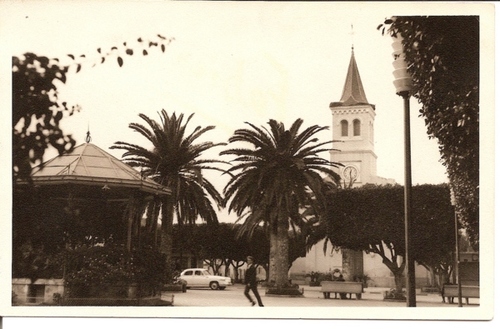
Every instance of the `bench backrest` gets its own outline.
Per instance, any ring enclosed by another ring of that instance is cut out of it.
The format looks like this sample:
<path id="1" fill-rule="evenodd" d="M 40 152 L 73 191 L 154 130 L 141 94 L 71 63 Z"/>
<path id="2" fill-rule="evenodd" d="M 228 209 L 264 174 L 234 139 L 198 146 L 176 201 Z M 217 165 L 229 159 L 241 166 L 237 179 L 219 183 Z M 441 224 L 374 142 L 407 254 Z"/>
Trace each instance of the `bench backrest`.
<path id="1" fill-rule="evenodd" d="M 362 293 L 363 291 L 363 283 L 361 282 L 338 281 L 322 281 L 321 284 L 321 291 L 328 292 L 328 291 L 332 292 L 347 293 Z"/>
<path id="2" fill-rule="evenodd" d="M 478 298 L 480 297 L 479 286 L 472 286 L 462 285 L 461 288 L 462 296 L 465 297 Z M 458 296 L 458 286 L 456 285 L 444 285 L 443 290 L 443 296 Z"/>

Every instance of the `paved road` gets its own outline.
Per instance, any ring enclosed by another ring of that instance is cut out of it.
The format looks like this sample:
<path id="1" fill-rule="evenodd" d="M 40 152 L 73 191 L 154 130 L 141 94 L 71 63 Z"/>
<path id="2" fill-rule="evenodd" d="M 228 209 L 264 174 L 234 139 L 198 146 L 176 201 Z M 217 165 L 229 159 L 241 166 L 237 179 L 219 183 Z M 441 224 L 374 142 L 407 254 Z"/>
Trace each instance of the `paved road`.
<path id="1" fill-rule="evenodd" d="M 319 287 L 300 286 L 304 289 L 304 297 L 287 297 L 265 296 L 265 288 L 258 288 L 265 307 L 330 307 L 334 306 L 339 307 L 406 307 L 406 302 L 391 302 L 383 300 L 382 291 L 388 289 L 378 288 L 366 288 L 361 300 L 351 299 L 352 300 L 329 299 L 324 299 Z M 188 306 L 235 307 L 250 307 L 250 304 L 243 294 L 244 285 L 237 284 L 227 288 L 222 291 L 218 290 L 214 291 L 209 289 L 188 289 L 186 293 L 175 292 L 175 293 L 164 293 L 163 298 L 168 300 L 172 294 L 174 295 L 174 307 Z M 424 294 L 417 292 L 417 307 L 459 307 L 455 304 L 443 303 L 440 295 L 431 293 L 429 294 Z M 477 307 L 479 304 L 479 299 L 470 299 L 470 305 L 466 305 L 464 300 L 464 307 Z"/>

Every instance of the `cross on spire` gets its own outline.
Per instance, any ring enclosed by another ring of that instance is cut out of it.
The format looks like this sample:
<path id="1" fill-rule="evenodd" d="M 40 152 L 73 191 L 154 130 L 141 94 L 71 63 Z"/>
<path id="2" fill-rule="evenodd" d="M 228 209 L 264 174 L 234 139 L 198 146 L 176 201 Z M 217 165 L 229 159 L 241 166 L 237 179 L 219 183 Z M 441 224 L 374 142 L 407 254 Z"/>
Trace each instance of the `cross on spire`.
<path id="1" fill-rule="evenodd" d="M 351 36 L 351 49 L 353 52 L 354 48 L 354 30 L 352 22 L 351 25 L 351 32 L 349 33 Z"/>

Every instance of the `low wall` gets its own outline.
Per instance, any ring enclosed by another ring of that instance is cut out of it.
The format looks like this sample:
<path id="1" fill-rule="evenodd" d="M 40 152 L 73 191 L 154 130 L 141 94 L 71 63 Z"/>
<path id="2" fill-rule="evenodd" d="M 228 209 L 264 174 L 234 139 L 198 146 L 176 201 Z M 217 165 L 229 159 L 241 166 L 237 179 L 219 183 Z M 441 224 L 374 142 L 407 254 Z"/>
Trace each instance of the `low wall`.
<path id="1" fill-rule="evenodd" d="M 31 284 L 31 280 L 27 278 L 14 278 L 12 281 L 13 305 L 43 304 L 55 304 L 54 298 L 54 294 L 60 294 L 62 297 L 64 293 L 64 284 L 62 279 L 37 279 L 32 286 Z"/>
<path id="2" fill-rule="evenodd" d="M 78 287 L 69 288 L 65 291 L 64 283 L 63 279 L 37 279 L 32 285 L 30 279 L 26 278 L 16 278 L 12 280 L 12 305 L 92 305 L 96 306 L 101 305 L 105 305 L 116 306 L 121 305 L 125 306 L 134 305 L 138 306 L 145 305 L 170 305 L 174 302 L 168 303 L 161 301 L 161 293 L 159 292 L 153 295 L 144 297 L 139 297 L 138 287 L 134 284 L 128 285 L 111 285 L 84 287 L 82 292 L 74 289 Z M 60 298 L 65 297 L 61 300 L 55 299 L 55 294 L 59 294 Z"/>

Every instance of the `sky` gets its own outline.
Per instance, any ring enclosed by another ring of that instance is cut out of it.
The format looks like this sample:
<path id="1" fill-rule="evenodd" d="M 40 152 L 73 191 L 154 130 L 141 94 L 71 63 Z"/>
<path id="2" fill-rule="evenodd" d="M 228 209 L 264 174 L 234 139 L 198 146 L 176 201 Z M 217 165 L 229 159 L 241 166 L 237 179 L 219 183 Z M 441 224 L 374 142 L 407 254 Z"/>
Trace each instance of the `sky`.
<path id="1" fill-rule="evenodd" d="M 375 129 L 375 152 L 378 157 L 377 176 L 395 179 L 398 184 L 404 184 L 403 99 L 394 93 L 391 38 L 377 30 L 377 26 L 393 14 L 450 13 L 449 8 L 418 3 L 399 6 L 380 3 L 247 3 L 222 2 L 212 3 L 133 1 L 93 1 L 81 2 L 51 1 L 39 2 L 33 1 L 3 2 L 1 29 L 2 44 L 7 46 L 9 55 L 20 56 L 26 52 L 68 60 L 67 54 L 85 54 L 89 61 L 80 72 L 69 72 L 67 83 L 59 89 L 59 99 L 81 107 L 81 111 L 62 120 L 63 131 L 72 134 L 78 145 L 85 142 L 86 131 L 90 130 L 93 143 L 120 159 L 124 151 L 108 149 L 117 141 L 126 141 L 148 146 L 144 138 L 127 127 L 130 122 L 144 123 L 138 116 L 140 112 L 154 119 L 159 119 L 158 112 L 163 109 L 187 116 L 195 113 L 189 127 L 215 125 L 215 129 L 206 134 L 206 138 L 215 142 L 226 142 L 234 130 L 245 127 L 245 121 L 264 126 L 270 118 L 282 121 L 287 127 L 298 118 L 304 119 L 304 126 L 317 125 L 330 127 L 318 137 L 325 141 L 331 140 L 331 117 L 329 103 L 340 99 L 353 46 L 355 56 L 368 101 L 376 106 Z M 423 118 L 419 117 L 419 105 L 413 98 L 411 104 L 412 184 L 435 184 L 447 182 L 446 170 L 440 161 L 437 140 L 428 138 Z M 105 63 L 91 67 L 90 62 L 98 58 L 97 48 L 107 49 L 125 42 L 132 44 L 140 37 L 148 40 L 158 34 L 174 39 L 162 54 L 159 49 L 151 49 L 148 56 L 125 56 L 121 69 L 114 58 L 108 58 Z M 221 190 L 226 180 L 217 173 L 212 176 Z M 225 148 L 219 147 L 206 156 L 220 160 L 218 153 Z M 55 150 L 48 150 L 45 161 L 56 155 Z M 471 13 L 465 8 L 456 6 L 457 13 Z"/>
<path id="2" fill-rule="evenodd" d="M 331 140 L 331 115 L 329 103 L 340 99 L 353 46 L 355 56 L 368 101 L 376 106 L 375 131 L 375 152 L 378 157 L 377 176 L 395 179 L 397 183 L 404 184 L 403 103 L 393 87 L 391 38 L 377 30 L 377 26 L 394 13 L 388 6 L 369 3 L 358 5 L 339 3 L 254 3 L 128 2 L 66 2 L 60 1 L 28 2 L 6 4 L 2 25 L 2 36 L 12 55 L 19 56 L 26 52 L 68 60 L 67 54 L 85 54 L 89 61 L 80 72 L 69 72 L 67 83 L 60 88 L 59 99 L 81 107 L 81 111 L 61 121 L 64 132 L 72 134 L 78 145 L 85 142 L 86 131 L 90 130 L 93 143 L 120 159 L 123 151 L 108 149 L 117 141 L 126 141 L 148 146 L 144 138 L 127 127 L 130 122 L 142 123 L 139 112 L 157 120 L 160 110 L 194 115 L 189 127 L 215 125 L 215 129 L 205 135 L 207 139 L 217 142 L 226 142 L 234 130 L 245 127 L 245 121 L 265 126 L 270 118 L 282 121 L 287 127 L 298 118 L 304 119 L 304 127 L 312 125 L 330 126 L 330 130 L 319 135 L 322 141 Z M 447 181 L 446 171 L 440 160 L 437 140 L 428 138 L 423 118 L 419 117 L 419 104 L 412 98 L 411 107 L 412 176 L 413 184 L 435 184 Z M 132 45 L 139 37 L 150 40 L 158 34 L 174 39 L 162 54 L 159 49 L 151 49 L 148 56 L 125 56 L 121 69 L 114 58 L 108 58 L 105 63 L 91 67 L 90 62 L 98 58 L 97 48 L 107 49 L 125 42 Z M 221 190 L 226 179 L 218 174 L 211 174 Z M 217 160 L 223 148 L 219 147 L 206 155 Z M 53 150 L 48 150 L 46 161 L 57 154 Z M 423 8 L 418 6 L 413 8 L 403 7 L 413 13 Z"/>
<path id="3" fill-rule="evenodd" d="M 187 115 L 194 113 L 190 127 L 213 125 L 217 127 L 205 136 L 215 142 L 226 142 L 234 130 L 245 127 L 245 121 L 264 126 L 269 119 L 281 120 L 288 126 L 298 118 L 304 118 L 304 127 L 312 125 L 331 126 L 330 102 L 340 100 L 353 45 L 357 63 L 368 101 L 376 106 L 375 131 L 375 152 L 378 156 L 377 175 L 404 183 L 403 119 L 403 100 L 394 93 L 391 39 L 377 30 L 377 26 L 392 15 L 418 15 L 485 14 L 484 4 L 456 2 L 452 4 L 411 2 L 404 3 L 386 2 L 307 2 L 303 3 L 263 2 L 240 3 L 230 2 L 100 1 L 5 1 L 0 1 L 0 100 L 9 100 L 10 94 L 8 78 L 11 74 L 10 56 L 20 56 L 26 52 L 62 59 L 67 54 L 84 54 L 89 58 L 97 58 L 97 48 L 107 49 L 125 42 L 151 38 L 158 34 L 175 39 L 168 45 L 165 54 L 153 49 L 147 57 L 136 55 L 125 58 L 122 68 L 112 59 L 92 68 L 88 64 L 78 73 L 68 73 L 68 82 L 60 88 L 59 99 L 82 108 L 81 112 L 63 120 L 63 131 L 73 134 L 78 144 L 84 143 L 89 127 L 93 143 L 120 159 L 123 152 L 109 149 L 116 141 L 127 141 L 143 145 L 144 141 L 127 126 L 132 122 L 140 122 L 139 112 L 157 120 L 160 109 Z M 447 181 L 445 168 L 441 165 L 437 142 L 428 138 L 423 120 L 418 116 L 419 104 L 413 99 L 411 103 L 412 178 L 414 184 L 437 184 Z M 10 163 L 10 144 L 11 120 L 0 120 L 1 163 Z M 482 125 L 493 122 L 490 112 L 482 112 Z M 494 49 L 494 43 L 482 41 L 482 49 Z M 320 135 L 321 140 L 331 140 L 331 130 Z M 11 177 L 10 167 L 5 165 L 3 177 Z M 215 185 L 223 187 L 224 179 L 217 175 Z M 9 189 L 2 189 L 2 200 L 8 198 Z M 481 144 L 491 146 L 491 141 L 482 136 Z M 48 151 L 46 161 L 57 154 L 53 151 Z M 9 249 L 8 239 L 4 239 L 4 251 Z M 482 152 L 490 160 L 494 152 Z M 219 147 L 210 157 L 218 158 Z"/>

